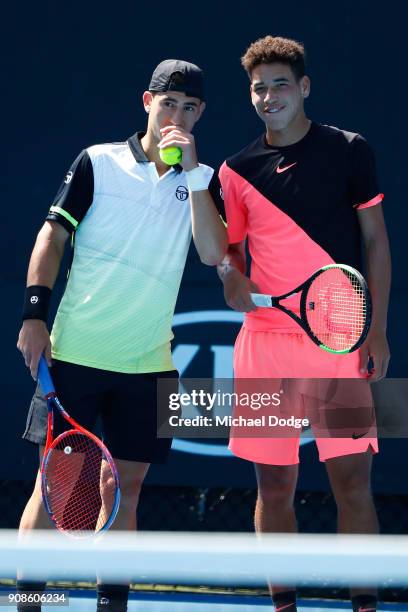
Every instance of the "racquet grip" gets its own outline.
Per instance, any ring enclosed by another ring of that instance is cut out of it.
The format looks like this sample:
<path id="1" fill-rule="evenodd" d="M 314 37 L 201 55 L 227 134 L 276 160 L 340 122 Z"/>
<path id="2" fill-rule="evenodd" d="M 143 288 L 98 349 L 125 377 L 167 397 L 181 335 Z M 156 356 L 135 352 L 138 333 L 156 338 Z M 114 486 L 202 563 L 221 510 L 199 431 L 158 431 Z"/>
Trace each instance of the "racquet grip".
<path id="1" fill-rule="evenodd" d="M 268 295 L 264 294 L 251 293 L 250 295 L 253 303 L 257 306 L 260 307 L 272 308 L 273 306 L 272 297 Z"/>
<path id="2" fill-rule="evenodd" d="M 52 381 L 51 375 L 50 375 L 46 360 L 43 354 L 41 356 L 38 367 L 38 380 L 42 391 L 45 397 L 51 394 L 55 394 L 55 388 Z"/>

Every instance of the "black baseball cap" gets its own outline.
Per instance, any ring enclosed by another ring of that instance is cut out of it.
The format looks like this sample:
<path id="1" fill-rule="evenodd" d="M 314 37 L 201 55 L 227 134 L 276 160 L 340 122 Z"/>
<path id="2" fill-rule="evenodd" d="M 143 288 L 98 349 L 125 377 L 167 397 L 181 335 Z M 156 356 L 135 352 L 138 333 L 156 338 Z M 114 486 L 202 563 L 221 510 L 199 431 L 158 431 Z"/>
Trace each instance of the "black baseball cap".
<path id="1" fill-rule="evenodd" d="M 149 86 L 149 91 L 154 92 L 160 92 L 175 91 L 185 93 L 187 96 L 196 97 L 204 101 L 203 72 L 197 65 L 181 60 L 169 59 L 161 62 L 154 71 Z"/>

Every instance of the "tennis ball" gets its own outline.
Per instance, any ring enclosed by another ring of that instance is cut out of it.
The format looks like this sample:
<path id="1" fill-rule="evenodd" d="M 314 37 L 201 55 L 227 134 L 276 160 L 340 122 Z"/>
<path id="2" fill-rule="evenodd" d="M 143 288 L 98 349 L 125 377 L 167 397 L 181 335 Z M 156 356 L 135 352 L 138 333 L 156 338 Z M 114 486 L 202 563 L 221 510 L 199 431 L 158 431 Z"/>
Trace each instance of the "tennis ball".
<path id="1" fill-rule="evenodd" d="M 182 152 L 181 148 L 177 147 L 167 147 L 159 150 L 160 157 L 164 163 L 171 166 L 180 163 L 182 159 Z"/>

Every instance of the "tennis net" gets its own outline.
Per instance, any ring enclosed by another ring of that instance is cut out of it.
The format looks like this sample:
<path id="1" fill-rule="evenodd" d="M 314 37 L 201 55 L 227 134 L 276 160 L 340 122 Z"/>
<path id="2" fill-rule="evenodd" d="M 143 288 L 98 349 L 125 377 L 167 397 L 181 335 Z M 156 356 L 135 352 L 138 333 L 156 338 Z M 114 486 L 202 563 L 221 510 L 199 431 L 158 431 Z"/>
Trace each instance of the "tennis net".
<path id="1" fill-rule="evenodd" d="M 54 531 L 36 531 L 19 538 L 16 531 L 0 531 L 0 578 L 12 580 L 18 574 L 33 580 L 62 580 L 66 579 L 94 581 L 97 575 L 103 575 L 104 580 L 118 581 L 125 576 L 132 582 L 237 586 L 261 586 L 271 581 L 278 584 L 354 586 L 377 586 L 383 588 L 408 585 L 408 536 L 328 535 L 302 534 L 266 534 L 259 536 L 252 534 L 213 533 L 112 532 L 84 540 L 77 540 Z"/>

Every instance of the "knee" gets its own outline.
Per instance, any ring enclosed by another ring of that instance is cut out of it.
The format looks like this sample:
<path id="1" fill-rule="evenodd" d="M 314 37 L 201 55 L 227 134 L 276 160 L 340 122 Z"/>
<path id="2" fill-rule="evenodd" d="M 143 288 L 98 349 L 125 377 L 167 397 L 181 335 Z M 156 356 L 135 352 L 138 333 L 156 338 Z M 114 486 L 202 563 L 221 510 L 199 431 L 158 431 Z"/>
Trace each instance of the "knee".
<path id="1" fill-rule="evenodd" d="M 120 481 L 121 501 L 121 505 L 130 506 L 136 507 L 138 503 L 143 481 L 144 480 L 133 478 L 126 478 L 122 477 Z"/>
<path id="2" fill-rule="evenodd" d="M 362 504 L 367 504 L 367 501 L 372 499 L 370 480 L 357 474 L 351 474 L 346 477 L 339 480 L 334 488 L 334 494 L 338 505 L 345 504 L 349 506 L 357 507 Z"/>
<path id="3" fill-rule="evenodd" d="M 120 506 L 122 510 L 131 511 L 131 512 L 136 511 L 142 484 L 142 480 L 132 477 L 126 475 L 121 477 L 119 481 L 120 491 Z M 107 471 L 102 474 L 102 497 L 106 496 L 109 499 L 116 483 L 113 474 L 109 471 Z"/>
<path id="4" fill-rule="evenodd" d="M 292 474 L 282 471 L 282 473 L 274 475 L 272 478 L 260 478 L 258 481 L 258 502 L 268 507 L 292 505 L 294 497 L 296 485 L 296 477 Z"/>
<path id="5" fill-rule="evenodd" d="M 290 487 L 273 487 L 267 486 L 269 487 L 263 487 L 258 489 L 258 503 L 270 508 L 277 506 L 281 507 L 283 506 L 292 505 L 293 501 L 293 493 Z"/>

